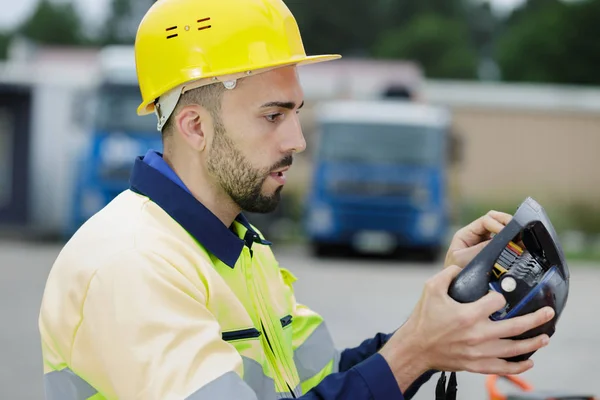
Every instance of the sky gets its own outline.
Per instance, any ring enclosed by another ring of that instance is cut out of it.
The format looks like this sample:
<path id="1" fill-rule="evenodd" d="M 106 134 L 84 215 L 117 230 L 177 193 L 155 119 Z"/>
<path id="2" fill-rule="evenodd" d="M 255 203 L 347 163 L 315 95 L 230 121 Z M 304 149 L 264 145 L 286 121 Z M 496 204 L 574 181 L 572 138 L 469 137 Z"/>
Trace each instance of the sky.
<path id="1" fill-rule="evenodd" d="M 33 10 L 38 0 L 0 0 L 0 30 L 10 30 L 23 21 Z M 101 20 L 105 17 L 110 0 L 73 0 L 78 10 L 84 18 L 89 21 L 96 21 Z M 524 2 L 524 0 L 492 0 L 493 7 L 500 12 L 505 12 L 515 6 Z M 59 2 L 69 0 L 53 0 Z"/>
<path id="2" fill-rule="evenodd" d="M 33 11 L 39 0 L 0 0 L 0 30 L 10 30 L 27 18 Z M 111 0 L 72 0 L 77 9 L 84 18 L 91 21 L 101 19 L 106 15 L 108 5 Z M 53 2 L 59 3 L 64 2 L 71 2 L 63 0 L 53 0 Z"/>

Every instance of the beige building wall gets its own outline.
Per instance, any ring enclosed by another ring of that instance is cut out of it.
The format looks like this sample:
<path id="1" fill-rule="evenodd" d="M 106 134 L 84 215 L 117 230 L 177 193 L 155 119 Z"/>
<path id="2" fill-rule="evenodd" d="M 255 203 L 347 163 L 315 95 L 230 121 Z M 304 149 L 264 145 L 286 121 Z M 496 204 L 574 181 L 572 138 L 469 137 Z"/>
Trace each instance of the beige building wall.
<path id="1" fill-rule="evenodd" d="M 600 203 L 600 113 L 546 110 L 518 110 L 470 107 L 454 107 L 455 128 L 464 141 L 464 158 L 458 169 L 458 180 L 461 197 L 469 201 L 511 201 L 531 195 L 546 203 L 571 201 L 583 199 Z"/>

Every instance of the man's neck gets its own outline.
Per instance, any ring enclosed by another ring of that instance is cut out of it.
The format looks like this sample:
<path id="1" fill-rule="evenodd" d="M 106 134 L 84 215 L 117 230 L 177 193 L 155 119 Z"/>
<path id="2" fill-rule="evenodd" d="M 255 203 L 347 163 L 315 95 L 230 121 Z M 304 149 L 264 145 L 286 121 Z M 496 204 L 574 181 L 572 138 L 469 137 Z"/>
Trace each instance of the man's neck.
<path id="1" fill-rule="evenodd" d="M 222 189 L 207 173 L 197 158 L 171 157 L 165 153 L 164 159 L 179 177 L 196 199 L 208 209 L 228 227 L 231 225 L 241 210 Z"/>

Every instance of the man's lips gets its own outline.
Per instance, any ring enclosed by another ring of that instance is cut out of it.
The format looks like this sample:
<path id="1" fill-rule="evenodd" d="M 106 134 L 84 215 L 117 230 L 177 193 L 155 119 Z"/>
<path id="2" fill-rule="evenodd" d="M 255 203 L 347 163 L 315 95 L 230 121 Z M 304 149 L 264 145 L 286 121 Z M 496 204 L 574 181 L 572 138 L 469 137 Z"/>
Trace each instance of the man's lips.
<path id="1" fill-rule="evenodd" d="M 281 185 L 284 185 L 286 182 L 286 177 L 285 172 L 289 170 L 290 166 L 284 168 L 276 170 L 270 173 L 270 177 L 274 179 L 275 181 Z"/>
<path id="2" fill-rule="evenodd" d="M 278 174 L 283 173 L 289 170 L 290 168 L 290 166 L 289 166 L 276 170 L 272 171 L 271 174 Z"/>

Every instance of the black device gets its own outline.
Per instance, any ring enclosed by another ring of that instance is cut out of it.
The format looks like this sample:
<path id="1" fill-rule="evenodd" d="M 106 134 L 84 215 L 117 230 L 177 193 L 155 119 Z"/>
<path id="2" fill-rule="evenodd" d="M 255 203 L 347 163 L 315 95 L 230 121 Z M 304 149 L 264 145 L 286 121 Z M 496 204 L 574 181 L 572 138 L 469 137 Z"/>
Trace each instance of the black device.
<path id="1" fill-rule="evenodd" d="M 533 312 L 546 306 L 552 307 L 555 311 L 555 317 L 546 323 L 511 339 L 518 340 L 526 339 L 545 333 L 550 337 L 555 333 L 556 325 L 566 304 L 569 290 L 569 270 L 555 230 L 542 206 L 529 196 L 518 208 L 510 222 L 497 234 L 490 241 L 459 274 L 450 285 L 449 295 L 458 302 L 467 303 L 476 301 L 492 290 L 499 292 L 505 297 L 507 303 L 505 307 L 489 317 L 493 320 L 504 320 Z M 528 359 L 534 352 L 506 359 L 514 362 Z"/>

